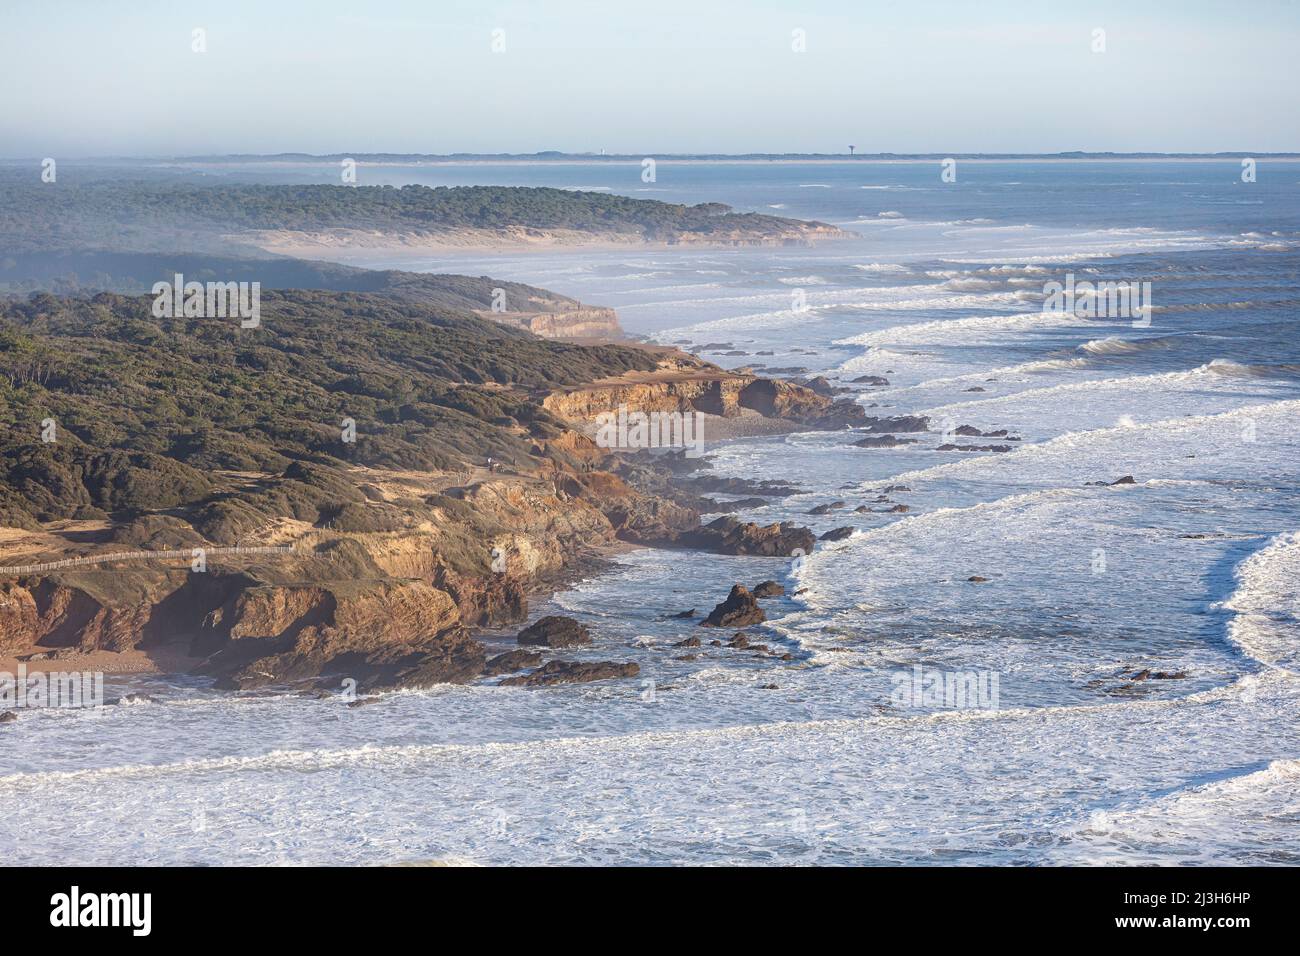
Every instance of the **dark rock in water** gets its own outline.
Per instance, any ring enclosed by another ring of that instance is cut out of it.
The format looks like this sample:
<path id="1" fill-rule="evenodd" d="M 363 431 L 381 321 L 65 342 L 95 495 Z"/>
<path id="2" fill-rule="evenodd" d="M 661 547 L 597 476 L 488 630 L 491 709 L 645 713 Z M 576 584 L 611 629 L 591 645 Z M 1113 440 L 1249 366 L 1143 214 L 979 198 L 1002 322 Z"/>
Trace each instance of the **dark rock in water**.
<path id="1" fill-rule="evenodd" d="M 701 625 L 717 627 L 743 627 L 763 622 L 766 618 L 765 613 L 751 593 L 742 584 L 734 584 L 726 600 L 717 605 Z"/>
<path id="2" fill-rule="evenodd" d="M 983 583 L 988 581 L 988 578 L 977 575 L 971 575 L 967 580 L 974 583 Z"/>
<path id="3" fill-rule="evenodd" d="M 910 506 L 903 504 L 896 504 L 892 507 L 885 510 L 885 513 L 905 513 L 910 511 Z"/>
<path id="4" fill-rule="evenodd" d="M 372 705 L 381 702 L 384 698 L 378 695 L 359 698 L 348 703 L 347 706 L 350 708 L 357 708 Z"/>
<path id="5" fill-rule="evenodd" d="M 701 499 L 700 507 L 701 513 L 730 513 L 764 506 L 768 504 L 767 499 L 756 497 L 748 497 L 729 502 L 718 501 L 714 499 Z"/>
<path id="6" fill-rule="evenodd" d="M 798 379 L 794 382 L 808 388 L 815 393 L 824 397 L 831 397 L 836 394 L 836 390 L 824 376 L 818 376 L 808 379 Z"/>
<path id="7" fill-rule="evenodd" d="M 852 443 L 853 447 L 872 448 L 889 448 L 918 443 L 916 439 L 901 439 L 891 433 L 878 436 L 868 436 Z"/>
<path id="8" fill-rule="evenodd" d="M 755 355 L 762 356 L 771 356 L 775 354 L 775 352 L 771 350 L 764 350 L 760 351 L 756 351 Z"/>
<path id="9" fill-rule="evenodd" d="M 701 640 L 697 637 L 689 637 L 681 641 L 677 642 L 672 646 L 677 647 L 687 647 L 689 648 L 701 646 Z"/>
<path id="10" fill-rule="evenodd" d="M 780 687 L 776 684 L 766 684 L 762 685 L 759 685 L 759 689 L 774 690 Z"/>
<path id="11" fill-rule="evenodd" d="M 830 503 L 819 505 L 809 510 L 808 515 L 824 515 L 829 513 L 830 511 L 845 507 L 845 501 L 836 501 Z"/>
<path id="12" fill-rule="evenodd" d="M 692 490 L 701 493 L 716 493 L 757 495 L 780 497 L 801 493 L 801 489 L 769 481 L 757 482 L 745 478 L 704 475 L 695 477 L 684 483 Z"/>
<path id="13" fill-rule="evenodd" d="M 872 510 L 866 504 L 861 505 L 854 509 L 854 513 L 868 513 Z"/>
<path id="14" fill-rule="evenodd" d="M 697 660 L 700 655 L 694 654 L 688 654 L 672 658 L 676 661 L 688 662 Z"/>
<path id="15" fill-rule="evenodd" d="M 845 539 L 851 536 L 855 529 L 852 527 L 844 526 L 825 532 L 820 538 L 820 540 L 827 541 L 837 541 Z"/>
<path id="16" fill-rule="evenodd" d="M 573 618 L 552 615 L 541 618 L 518 634 L 517 643 L 524 645 L 537 645 L 555 648 L 564 648 L 593 643 L 587 628 Z"/>
<path id="17" fill-rule="evenodd" d="M 486 656 L 483 646 L 475 641 L 464 644 L 457 642 L 447 645 L 433 643 L 414 649 L 399 647 L 382 648 L 366 656 L 363 660 L 347 664 L 349 674 L 358 674 L 359 688 L 364 691 L 404 689 L 421 689 L 444 683 L 465 683 L 476 679 L 482 672 Z"/>
<path id="18" fill-rule="evenodd" d="M 883 488 L 883 493 L 887 494 L 897 492 L 909 492 L 911 491 L 910 487 L 902 485 L 891 485 Z"/>
<path id="19" fill-rule="evenodd" d="M 1004 438 L 1016 441 L 1021 440 L 1018 438 L 1011 438 L 1007 429 L 1001 429 L 984 432 L 973 426 L 967 425 L 961 425 L 953 431 L 956 436 L 967 437 Z"/>
<path id="20" fill-rule="evenodd" d="M 951 443 L 946 443 L 937 447 L 936 451 L 981 452 L 1007 452 L 1011 451 L 1011 447 L 1007 445 L 959 445 Z"/>
<path id="21" fill-rule="evenodd" d="M 14 710 L 11 709 L 0 712 L 0 723 L 5 723 L 18 720 L 18 713 Z"/>
<path id="22" fill-rule="evenodd" d="M 509 677 L 500 682 L 500 686 L 521 686 L 532 687 L 587 682 L 610 679 L 636 677 L 640 672 L 639 665 L 633 662 L 570 662 L 553 660 L 528 674 Z"/>
<path id="23" fill-rule="evenodd" d="M 987 390 L 982 387 L 978 386 L 973 386 L 962 390 L 965 392 L 984 392 Z"/>
<path id="24" fill-rule="evenodd" d="M 690 619 L 696 617 L 697 611 L 695 608 L 680 612 L 670 616 L 674 619 Z"/>
<path id="25" fill-rule="evenodd" d="M 1135 478 L 1129 474 L 1113 481 L 1096 481 L 1084 482 L 1085 486 L 1097 486 L 1106 487 L 1111 486 L 1136 484 Z"/>
<path id="26" fill-rule="evenodd" d="M 868 419 L 862 407 L 851 399 L 842 399 L 834 402 L 826 409 L 817 414 L 803 417 L 803 423 L 819 429 L 829 430 L 838 428 L 859 427 Z"/>
<path id="27" fill-rule="evenodd" d="M 775 581 L 771 580 L 767 580 L 760 583 L 754 587 L 752 593 L 755 598 L 760 598 L 775 597 L 784 595 L 784 586 Z"/>
<path id="28" fill-rule="evenodd" d="M 930 420 L 927 416 L 899 416 L 897 417 L 883 417 L 867 418 L 865 425 L 865 431 L 872 433 L 881 433 L 898 432 L 907 433 L 928 431 Z"/>
<path id="29" fill-rule="evenodd" d="M 764 370 L 769 374 L 800 374 L 809 371 L 806 367 L 789 366 L 791 367 L 774 367 Z"/>
<path id="30" fill-rule="evenodd" d="M 709 645 L 714 647 L 718 647 L 722 646 L 722 641 L 714 639 L 716 640 L 710 640 Z"/>
<path id="31" fill-rule="evenodd" d="M 787 652 L 780 655 L 779 659 L 782 661 L 789 661 L 794 660 L 794 654 Z"/>
<path id="32" fill-rule="evenodd" d="M 485 676 L 495 676 L 512 673 L 530 667 L 536 667 L 541 663 L 542 653 L 521 649 L 517 649 L 496 656 L 487 661 L 483 672 Z"/>
<path id="33" fill-rule="evenodd" d="M 729 349 L 733 348 L 733 343 L 729 342 L 723 343 L 707 343 L 699 346 L 699 351 Z"/>
<path id="34" fill-rule="evenodd" d="M 1149 669 L 1144 669 L 1129 676 L 1128 679 L 1132 681 L 1161 680 L 1187 679 L 1187 675 L 1186 671 L 1170 672 L 1159 671 L 1154 672 Z"/>
<path id="35" fill-rule="evenodd" d="M 809 529 L 798 527 L 789 522 L 762 526 L 752 523 L 743 523 L 731 516 L 723 516 L 706 525 L 675 535 L 670 544 L 734 555 L 788 556 L 801 548 L 804 554 L 811 553 L 815 544 L 815 537 Z"/>
<path id="36" fill-rule="evenodd" d="M 867 375 L 863 375 L 851 380 L 852 383 L 879 386 L 885 386 L 890 384 L 888 379 L 881 376 Z"/>
<path id="37" fill-rule="evenodd" d="M 730 642 L 725 645 L 732 648 L 745 649 L 749 647 L 749 642 L 747 637 L 742 633 L 737 633 Z"/>

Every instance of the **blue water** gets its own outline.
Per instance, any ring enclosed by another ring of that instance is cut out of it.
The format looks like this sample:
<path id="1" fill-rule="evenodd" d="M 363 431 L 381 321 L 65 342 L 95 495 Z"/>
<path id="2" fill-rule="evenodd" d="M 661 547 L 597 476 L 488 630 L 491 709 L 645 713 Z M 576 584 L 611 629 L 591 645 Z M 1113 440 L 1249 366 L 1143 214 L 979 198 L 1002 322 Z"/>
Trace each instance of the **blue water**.
<path id="1" fill-rule="evenodd" d="M 856 532 L 797 561 L 639 550 L 615 568 L 533 609 L 583 617 L 597 641 L 571 657 L 639 662 L 639 680 L 539 691 L 480 685 L 398 695 L 364 709 L 290 698 L 229 699 L 198 686 L 147 682 L 163 702 L 90 716 L 48 714 L 14 727 L 33 744 L 15 749 L 0 777 L 12 825 L 51 835 L 50 846 L 84 845 L 93 861 L 757 863 L 1295 863 L 1294 822 L 1300 812 L 1300 436 L 1300 164 L 1261 162 L 1256 183 L 1242 183 L 1237 161 L 1171 163 L 959 163 L 957 183 L 941 183 L 938 164 L 658 164 L 656 183 L 641 183 L 639 165 L 361 167 L 361 182 L 553 185 L 823 219 L 860 236 L 807 249 L 617 249 L 355 258 L 357 262 L 501 276 L 617 308 L 629 332 L 696 349 L 725 367 L 801 368 L 826 377 L 877 415 L 926 414 L 932 426 L 899 449 L 854 448 L 855 433 L 818 432 L 724 442 L 704 437 L 714 473 L 778 480 L 802 489 L 741 516 Z M 673 646 L 703 629 L 668 616 L 686 608 L 710 609 L 733 584 L 770 578 L 787 587 L 749 638 L 771 652 Z M 1066 279 L 1151 282 L 1151 322 L 1043 312 L 1044 285 Z M 917 666 L 933 674 L 997 676 L 997 705 L 954 707 L 895 694 Z M 951 435 L 962 424 L 1019 438 L 1008 453 L 938 451 L 943 443 L 998 443 Z M 275 177 L 332 182 L 333 169 L 274 170 Z M 14 835 L 18 859 L 47 861 L 49 852 Z M 843 509 L 810 516 L 813 506 L 843 500 Z M 1133 681 L 1141 670 L 1181 676 Z"/>

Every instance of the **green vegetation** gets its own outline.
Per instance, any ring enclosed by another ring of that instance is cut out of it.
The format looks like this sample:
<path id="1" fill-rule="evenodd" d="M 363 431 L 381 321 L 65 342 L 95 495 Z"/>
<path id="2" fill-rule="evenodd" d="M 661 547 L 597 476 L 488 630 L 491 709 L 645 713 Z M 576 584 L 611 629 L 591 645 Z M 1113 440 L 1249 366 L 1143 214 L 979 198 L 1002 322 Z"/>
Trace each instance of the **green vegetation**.
<path id="1" fill-rule="evenodd" d="M 513 227 L 542 230 L 560 229 L 633 235 L 652 241 L 670 241 L 686 232 L 705 236 L 744 232 L 760 235 L 779 234 L 792 220 L 750 213 L 738 214 L 718 202 L 689 206 L 597 193 L 537 187 L 471 186 L 467 187 L 213 184 L 143 180 L 110 180 L 46 184 L 9 174 L 0 177 L 0 235 L 7 238 L 5 253 L 100 246 L 143 249 L 206 248 L 232 244 L 229 235 L 252 230 L 308 231 L 345 228 L 396 233 L 434 234 L 465 228 L 497 230 Z"/>
<path id="2" fill-rule="evenodd" d="M 121 519 L 170 510 L 215 542 L 232 539 L 272 517 L 286 515 L 314 522 L 352 514 L 345 506 L 363 496 L 339 469 L 348 463 L 424 470 L 453 469 L 483 462 L 485 456 L 528 468 L 536 438 L 554 435 L 559 423 L 540 408 L 538 397 L 550 388 L 655 365 L 647 353 L 623 346 L 584 347 L 548 341 L 461 312 L 370 295 L 316 291 L 262 292 L 260 327 L 246 330 L 230 319 L 157 319 L 151 314 L 152 298 L 103 293 L 84 300 L 42 294 L 0 305 L 0 522 L 31 528 L 34 521 L 109 516 Z M 57 443 L 40 441 L 44 419 L 57 423 Z M 356 443 L 341 440 L 345 417 L 356 422 Z"/>
<path id="3" fill-rule="evenodd" d="M 578 301 L 547 290 L 495 278 L 365 269 L 335 263 L 279 257 L 235 257 L 182 252 L 110 252 L 72 250 L 40 253 L 18 253 L 0 257 L 0 293 L 20 294 L 47 291 L 66 296 L 105 291 L 143 295 L 158 281 L 171 281 L 176 273 L 184 274 L 186 281 L 257 281 L 265 289 L 311 289 L 358 292 L 392 297 L 445 309 L 490 310 L 494 289 L 503 289 L 512 311 L 565 311 L 580 306 Z"/>

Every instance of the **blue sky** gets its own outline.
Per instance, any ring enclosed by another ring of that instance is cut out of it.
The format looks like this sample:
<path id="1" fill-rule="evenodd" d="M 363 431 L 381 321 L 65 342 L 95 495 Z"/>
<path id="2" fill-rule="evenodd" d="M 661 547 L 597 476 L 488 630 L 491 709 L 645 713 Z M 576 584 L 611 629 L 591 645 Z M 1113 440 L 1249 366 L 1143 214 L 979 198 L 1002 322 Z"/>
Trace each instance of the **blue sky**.
<path id="1" fill-rule="evenodd" d="M 839 152 L 852 142 L 860 152 L 1300 150 L 1300 5 L 1286 0 L 1131 0 L 1113 3 L 1054 0 L 765 2 L 540 0 L 496 3 L 429 0 L 276 2 L 156 0 L 5 0 L 0 15 L 0 157 L 277 152 L 611 151 L 628 153 L 782 151 Z M 207 53 L 191 51 L 193 29 L 206 30 Z M 1105 30 L 1105 53 L 1092 52 L 1095 29 Z M 504 52 L 492 52 L 493 30 L 504 30 Z M 805 53 L 792 50 L 795 29 L 807 36 Z"/>

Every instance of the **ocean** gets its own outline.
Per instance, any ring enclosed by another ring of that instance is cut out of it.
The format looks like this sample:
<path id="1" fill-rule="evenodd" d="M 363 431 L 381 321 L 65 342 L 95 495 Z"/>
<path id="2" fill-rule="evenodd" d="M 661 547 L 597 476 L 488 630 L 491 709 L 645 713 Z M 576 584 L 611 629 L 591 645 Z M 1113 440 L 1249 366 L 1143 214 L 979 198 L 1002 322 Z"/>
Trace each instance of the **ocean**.
<path id="1" fill-rule="evenodd" d="M 639 248 L 350 259 L 357 264 L 497 276 L 616 308 L 628 332 L 685 347 L 720 365 L 819 374 L 878 416 L 927 415 L 932 425 L 895 448 L 856 448 L 857 432 L 810 432 L 720 442 L 704 435 L 708 472 L 792 484 L 801 492 L 737 515 L 853 532 L 794 560 L 642 550 L 532 610 L 580 617 L 597 638 L 571 658 L 639 662 L 639 679 L 543 690 L 476 685 L 397 693 L 365 708 L 278 694 L 231 697 L 192 679 L 110 678 L 109 694 L 142 689 L 157 701 L 90 712 L 35 712 L 7 729 L 0 774 L 5 854 L 15 863 L 992 864 L 1299 864 L 1300 789 L 1300 164 L 1260 160 L 1255 182 L 1243 182 L 1239 160 L 1190 162 L 958 162 L 956 182 L 943 182 L 939 163 L 657 164 L 655 182 L 642 182 L 640 163 L 361 167 L 362 183 L 551 185 L 678 202 L 722 201 L 742 210 L 834 222 L 859 237 L 801 249 Z M 713 608 L 733 585 L 771 579 L 785 585 L 750 638 L 776 653 L 673 645 L 704 630 L 672 614 Z M 1084 294 L 1067 309 L 1044 309 L 1050 286 L 1100 282 L 1149 290 L 1150 312 L 1117 315 Z M 294 171 L 301 180 L 337 181 L 336 167 Z M 1007 446 L 1009 451 L 939 450 L 952 445 Z M 494 649 L 509 648 L 512 631 L 486 637 Z"/>

